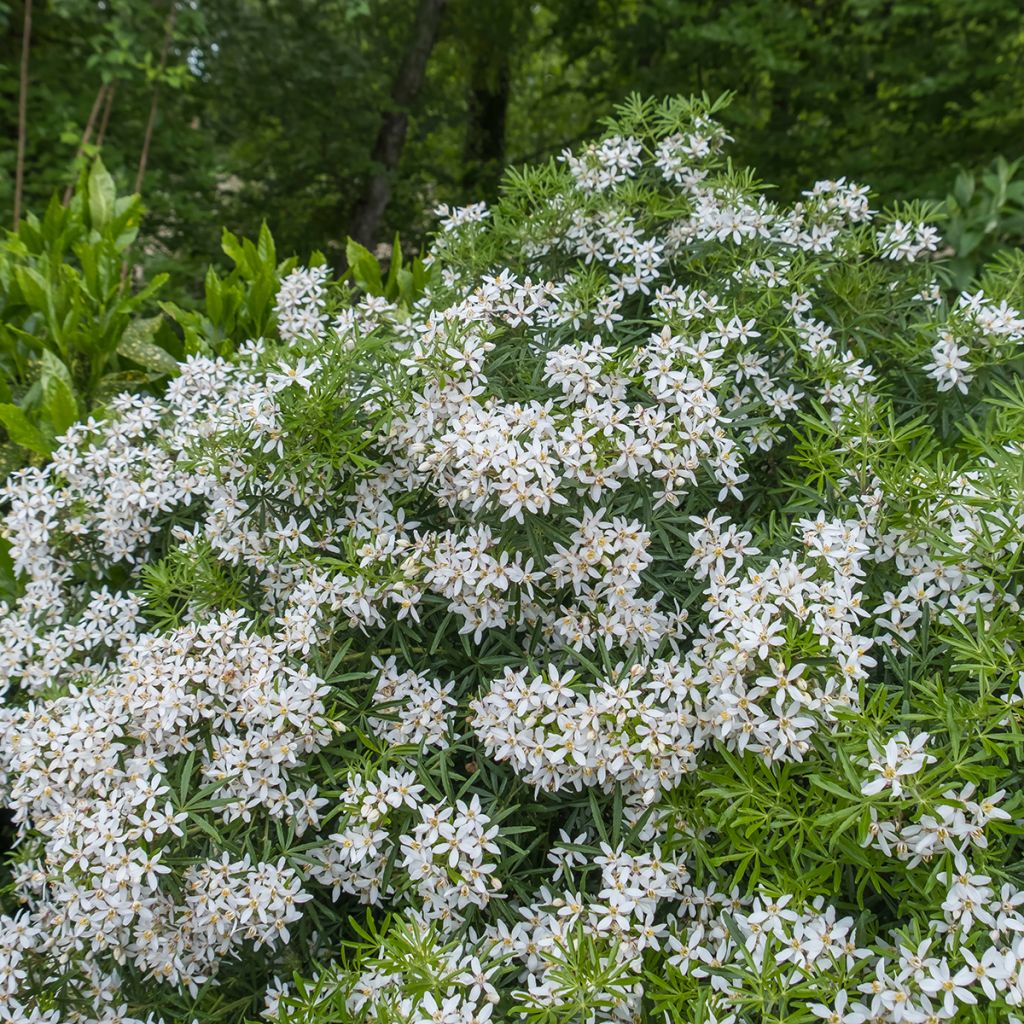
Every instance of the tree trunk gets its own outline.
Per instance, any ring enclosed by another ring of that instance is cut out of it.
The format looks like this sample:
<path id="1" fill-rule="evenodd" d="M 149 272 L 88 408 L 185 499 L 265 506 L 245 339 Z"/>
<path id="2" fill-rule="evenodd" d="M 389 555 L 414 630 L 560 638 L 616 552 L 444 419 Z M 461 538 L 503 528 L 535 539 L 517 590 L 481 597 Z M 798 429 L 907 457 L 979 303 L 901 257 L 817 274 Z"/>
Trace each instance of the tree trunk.
<path id="1" fill-rule="evenodd" d="M 510 72 L 507 41 L 496 51 L 489 48 L 479 50 L 473 64 L 468 100 L 468 114 L 463 158 L 465 168 L 462 183 L 471 199 L 494 200 L 505 160 L 506 123 L 510 92 Z"/>
<path id="2" fill-rule="evenodd" d="M 382 218 L 391 197 L 393 178 L 399 164 L 407 133 L 409 111 L 419 92 L 425 79 L 427 63 L 435 42 L 446 0 L 420 0 L 412 36 L 392 88 L 390 108 L 383 117 L 373 150 L 372 158 L 376 168 L 353 215 L 350 233 L 355 240 L 370 248 L 376 243 Z"/>
<path id="3" fill-rule="evenodd" d="M 32 0 L 25 0 L 20 67 L 18 114 L 18 129 L 13 218 L 15 231 L 20 220 L 23 192 L 27 137 L 27 108 L 29 53 L 32 25 Z"/>

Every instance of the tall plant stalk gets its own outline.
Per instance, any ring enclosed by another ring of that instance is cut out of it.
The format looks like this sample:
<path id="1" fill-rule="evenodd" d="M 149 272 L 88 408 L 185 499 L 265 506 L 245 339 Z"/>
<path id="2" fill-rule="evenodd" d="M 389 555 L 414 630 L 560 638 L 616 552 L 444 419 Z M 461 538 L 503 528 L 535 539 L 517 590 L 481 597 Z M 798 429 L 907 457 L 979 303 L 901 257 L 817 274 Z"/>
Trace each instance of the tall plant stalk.
<path id="1" fill-rule="evenodd" d="M 25 0 L 19 82 L 18 130 L 13 219 L 15 230 L 20 218 L 23 194 L 25 162 L 27 138 L 27 106 L 29 59 L 32 25 L 32 0 Z"/>
<path id="2" fill-rule="evenodd" d="M 108 91 L 112 86 L 102 82 L 98 90 L 84 129 L 83 134 L 76 151 L 75 158 L 76 165 L 83 155 L 90 141 L 96 121 Z M 74 185 L 73 181 L 69 181 L 63 196 L 63 205 L 67 206 L 73 193 Z"/>
<path id="3" fill-rule="evenodd" d="M 160 88 L 160 77 L 163 73 L 166 66 L 169 49 L 173 36 L 175 23 L 177 15 L 177 3 L 172 1 L 166 23 L 164 37 L 145 130 L 143 143 L 134 188 L 134 193 L 141 193 L 146 171 L 158 108 Z"/>

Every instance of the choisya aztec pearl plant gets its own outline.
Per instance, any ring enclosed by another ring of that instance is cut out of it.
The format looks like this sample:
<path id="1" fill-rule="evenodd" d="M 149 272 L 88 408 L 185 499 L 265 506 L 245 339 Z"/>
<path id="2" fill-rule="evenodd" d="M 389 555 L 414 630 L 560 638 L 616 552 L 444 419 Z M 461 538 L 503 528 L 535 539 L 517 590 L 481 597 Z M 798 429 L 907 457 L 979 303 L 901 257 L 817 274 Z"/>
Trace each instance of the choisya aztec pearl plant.
<path id="1" fill-rule="evenodd" d="M 623 106 L 603 137 L 546 165 L 509 175 L 498 205 L 440 210 L 430 290 L 409 307 L 359 295 L 316 262 L 281 279 L 274 337 L 238 339 L 234 358 L 190 357 L 160 398 L 125 395 L 67 433 L 49 465 L 17 472 L 2 490 L 19 595 L 0 610 L 0 659 L 8 689 L 0 718 L 0 790 L 18 828 L 0 935 L 0 1020 L 24 1022 L 369 1022 L 415 1024 L 698 1022 L 726 1024 L 1024 1020 L 1024 882 L 1020 842 L 1024 653 L 1021 648 L 1024 259 L 1005 256 L 965 295 L 946 288 L 939 231 L 921 205 L 877 213 L 866 188 L 843 180 L 815 182 L 790 206 L 727 161 L 729 139 L 707 101 L 635 102 Z"/>

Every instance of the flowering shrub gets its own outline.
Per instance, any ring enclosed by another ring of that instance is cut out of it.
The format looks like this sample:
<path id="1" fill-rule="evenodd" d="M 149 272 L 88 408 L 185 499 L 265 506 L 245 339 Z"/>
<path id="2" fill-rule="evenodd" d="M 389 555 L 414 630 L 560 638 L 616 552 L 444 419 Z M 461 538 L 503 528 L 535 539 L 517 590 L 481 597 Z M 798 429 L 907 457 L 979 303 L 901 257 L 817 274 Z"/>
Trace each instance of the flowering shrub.
<path id="1" fill-rule="evenodd" d="M 234 358 L 191 357 L 162 397 L 127 396 L 66 434 L 50 465 L 9 479 L 5 529 L 21 590 L 0 621 L 0 652 L 7 680 L 0 784 L 19 828 L 13 887 L 0 948 L 0 1020 L 41 1021 L 497 1022 L 1005 1020 L 1024 999 L 1024 894 L 1017 823 L 1024 700 L 1021 606 L 1022 272 L 1009 256 L 972 293 L 949 299 L 935 283 L 936 232 L 911 208 L 876 215 L 862 186 L 818 181 L 795 206 L 781 206 L 723 157 L 728 139 L 705 102 L 629 103 L 601 140 L 552 164 L 509 176 L 501 204 L 444 211 L 432 254 L 440 279 L 410 308 L 332 285 L 327 267 L 296 269 L 279 286 L 276 336 L 243 340 Z"/>

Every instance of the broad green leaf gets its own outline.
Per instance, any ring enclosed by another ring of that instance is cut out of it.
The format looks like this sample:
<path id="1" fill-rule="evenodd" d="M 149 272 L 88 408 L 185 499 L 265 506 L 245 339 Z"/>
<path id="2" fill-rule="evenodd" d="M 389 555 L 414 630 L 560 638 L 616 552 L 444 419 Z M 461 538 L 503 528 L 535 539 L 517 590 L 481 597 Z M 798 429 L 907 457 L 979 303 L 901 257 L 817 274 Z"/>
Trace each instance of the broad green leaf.
<path id="1" fill-rule="evenodd" d="M 218 327 L 223 326 L 224 307 L 223 294 L 223 284 L 212 266 L 207 271 L 205 278 L 205 296 L 207 317 Z"/>
<path id="2" fill-rule="evenodd" d="M 44 350 L 41 359 L 42 406 L 55 435 L 61 435 L 78 419 L 79 411 L 72 380 L 66 365 L 50 351 Z"/>
<path id="3" fill-rule="evenodd" d="M 67 216 L 67 212 L 56 193 L 52 197 L 43 220 L 41 228 L 44 237 L 52 242 L 59 239 Z"/>
<path id="4" fill-rule="evenodd" d="M 222 233 L 221 242 L 222 251 L 229 257 L 236 266 L 241 264 L 244 260 L 244 250 L 239 240 L 235 235 L 225 228 Z"/>
<path id="5" fill-rule="evenodd" d="M 357 286 L 372 295 L 379 295 L 383 293 L 380 266 L 372 254 L 363 246 L 349 238 L 346 245 L 346 258 Z"/>
<path id="6" fill-rule="evenodd" d="M 276 267 L 276 250 L 272 235 L 265 221 L 261 223 L 258 237 L 257 248 L 259 259 L 262 265 L 272 270 Z"/>
<path id="7" fill-rule="evenodd" d="M 25 411 L 18 406 L 8 403 L 0 404 L 0 421 L 13 442 L 38 454 L 46 456 L 50 454 L 52 447 L 41 431 L 29 421 Z"/>
<path id="8" fill-rule="evenodd" d="M 116 195 L 116 188 L 112 177 L 98 156 L 89 173 L 88 190 L 88 201 L 91 227 L 101 233 L 110 222 L 114 214 Z"/>
<path id="9" fill-rule="evenodd" d="M 10 439 L 5 442 L 0 442 L 0 480 L 5 479 L 12 472 L 23 467 L 25 463 L 25 451 Z"/>
<path id="10" fill-rule="evenodd" d="M 162 322 L 163 316 L 159 314 L 153 317 L 132 321 L 125 330 L 117 347 L 117 353 L 145 368 L 163 374 L 173 374 L 177 372 L 178 364 L 174 357 L 151 340 L 158 330 Z"/>
<path id="11" fill-rule="evenodd" d="M 49 293 L 49 287 L 45 278 L 35 269 L 29 266 L 19 266 L 14 270 L 18 286 L 26 303 L 33 309 L 47 314 L 50 308 Z"/>
<path id="12" fill-rule="evenodd" d="M 401 268 L 396 275 L 397 285 L 396 298 L 401 299 L 407 306 L 411 306 L 416 297 L 416 293 L 413 272 L 405 268 Z"/>

